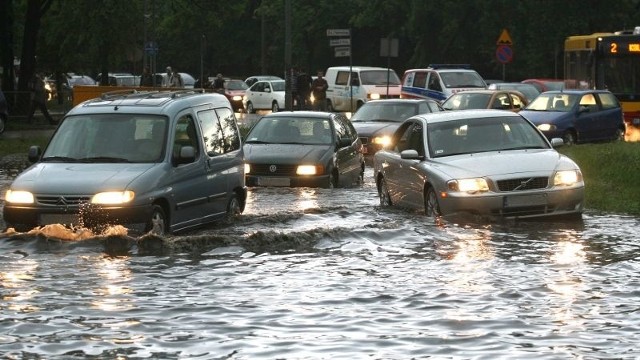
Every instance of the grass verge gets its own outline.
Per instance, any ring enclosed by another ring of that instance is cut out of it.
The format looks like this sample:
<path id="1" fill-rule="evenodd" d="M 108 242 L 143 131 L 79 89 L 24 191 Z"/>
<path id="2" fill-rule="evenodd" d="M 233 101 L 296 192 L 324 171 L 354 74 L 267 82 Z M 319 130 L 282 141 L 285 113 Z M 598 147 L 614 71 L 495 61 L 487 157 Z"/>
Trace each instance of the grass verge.
<path id="1" fill-rule="evenodd" d="M 632 215 L 640 215 L 640 183 L 639 179 L 640 159 L 640 142 L 613 142 L 611 143 L 585 144 L 570 146 L 564 146 L 556 149 L 561 153 L 566 155 L 575 161 L 581 169 L 585 182 L 585 208 L 594 209 L 607 212 L 622 213 Z"/>

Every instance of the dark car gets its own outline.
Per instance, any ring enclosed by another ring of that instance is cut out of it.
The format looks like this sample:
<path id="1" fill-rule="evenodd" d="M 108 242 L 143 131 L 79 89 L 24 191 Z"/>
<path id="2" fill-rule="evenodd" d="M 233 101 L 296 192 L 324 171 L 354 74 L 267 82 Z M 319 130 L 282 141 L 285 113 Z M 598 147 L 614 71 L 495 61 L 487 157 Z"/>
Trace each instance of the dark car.
<path id="1" fill-rule="evenodd" d="M 621 107 L 617 99 L 611 92 L 604 90 L 565 90 L 561 91 L 550 91 L 542 93 L 532 102 L 519 113 L 536 125 L 545 135 L 549 139 L 556 137 L 563 139 L 566 144 L 602 141 L 620 140 L 624 138 L 625 126 Z"/>
<path id="2" fill-rule="evenodd" d="M 233 107 L 234 111 L 238 112 L 242 112 L 244 109 L 242 101 L 246 91 L 250 87 L 242 80 L 227 79 L 229 80 L 225 80 L 223 85 L 224 91 L 223 95 L 225 95 Z"/>
<path id="3" fill-rule="evenodd" d="M 304 111 L 271 113 L 260 118 L 247 134 L 244 146 L 246 182 L 247 186 L 323 187 L 345 187 L 362 182 L 365 166 L 361 143 L 350 121 L 343 114 L 337 113 Z"/>
<path id="4" fill-rule="evenodd" d="M 375 100 L 369 101 L 362 105 L 351 117 L 351 121 L 363 145 L 363 152 L 368 159 L 376 152 L 389 143 L 391 136 L 404 120 L 414 115 L 442 111 L 444 110 L 437 101 L 432 99 L 386 99 L 384 100 Z"/>

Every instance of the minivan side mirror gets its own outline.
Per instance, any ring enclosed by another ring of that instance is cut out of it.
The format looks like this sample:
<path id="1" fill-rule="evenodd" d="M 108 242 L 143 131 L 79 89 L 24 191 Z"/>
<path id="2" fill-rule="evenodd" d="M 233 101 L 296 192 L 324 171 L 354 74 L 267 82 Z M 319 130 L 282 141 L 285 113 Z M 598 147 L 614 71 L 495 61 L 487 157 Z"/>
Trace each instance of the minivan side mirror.
<path id="1" fill-rule="evenodd" d="M 347 137 L 341 137 L 338 142 L 338 146 L 341 148 L 349 146 L 353 143 L 352 142 L 351 138 Z"/>
<path id="2" fill-rule="evenodd" d="M 39 146 L 35 145 L 32 146 L 31 145 L 28 151 L 28 160 L 32 163 L 33 163 L 37 162 L 41 155 L 41 149 Z"/>
<path id="3" fill-rule="evenodd" d="M 192 146 L 186 145 L 188 146 L 182 146 L 180 149 L 178 154 L 173 156 L 173 162 L 174 166 L 176 166 L 182 164 L 190 163 L 195 161 L 196 156 L 195 152 L 195 148 Z"/>

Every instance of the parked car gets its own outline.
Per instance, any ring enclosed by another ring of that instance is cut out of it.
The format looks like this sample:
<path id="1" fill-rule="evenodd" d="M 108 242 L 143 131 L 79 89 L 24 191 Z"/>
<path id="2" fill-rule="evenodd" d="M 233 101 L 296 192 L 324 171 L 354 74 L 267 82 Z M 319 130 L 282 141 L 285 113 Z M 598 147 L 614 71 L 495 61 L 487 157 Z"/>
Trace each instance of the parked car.
<path id="1" fill-rule="evenodd" d="M 108 83 L 102 83 L 102 74 L 100 73 L 97 77 L 97 81 L 99 85 L 104 86 L 137 86 L 138 84 L 133 74 L 127 73 L 108 73 Z"/>
<path id="2" fill-rule="evenodd" d="M 536 125 L 548 138 L 561 137 L 567 144 L 601 141 L 624 140 L 625 126 L 621 107 L 617 99 L 611 92 L 604 90 L 564 90 L 562 91 L 549 91 L 541 94 L 519 113 Z"/>
<path id="3" fill-rule="evenodd" d="M 541 93 L 534 85 L 525 83 L 513 82 L 505 83 L 507 82 L 500 82 L 498 83 L 492 83 L 488 85 L 488 89 L 497 90 L 515 90 L 523 94 L 526 98 L 528 103 L 530 102 Z"/>
<path id="4" fill-rule="evenodd" d="M 246 136 L 244 151 L 246 162 L 246 182 L 248 186 L 335 187 L 345 187 L 362 181 L 364 170 L 364 158 L 361 151 L 362 145 L 353 126 L 343 114 L 337 113 L 306 111 L 271 113 L 259 119 Z"/>
<path id="5" fill-rule="evenodd" d="M 255 113 L 256 110 L 269 109 L 273 112 L 278 112 L 280 109 L 285 108 L 285 80 L 264 80 L 255 83 L 247 89 L 243 98 L 243 106 L 247 113 Z"/>
<path id="6" fill-rule="evenodd" d="M 447 100 L 442 103 L 442 107 L 446 110 L 488 109 L 500 109 L 518 112 L 528 104 L 526 97 L 518 91 L 514 90 L 492 90 L 484 89 L 482 90 L 469 90 L 458 92 L 450 96 Z"/>
<path id="7" fill-rule="evenodd" d="M 6 193 L 3 215 L 7 226 L 22 231 L 49 224 L 61 224 L 71 227 L 82 226 L 98 231 L 110 224 L 120 224 L 134 232 L 143 233 L 152 231 L 160 235 L 185 230 L 240 213 L 244 209 L 246 197 L 243 155 L 241 140 L 234 113 L 227 99 L 219 94 L 204 94 L 169 91 L 161 92 L 135 92 L 106 95 L 86 101 L 70 110 L 55 131 L 43 152 L 36 146 L 29 148 L 29 160 L 35 163 L 16 177 Z"/>
<path id="8" fill-rule="evenodd" d="M 482 219 L 563 217 L 580 218 L 584 205 L 584 183 L 581 171 L 574 161 L 556 151 L 553 147 L 561 145 L 563 140 L 556 138 L 550 142 L 528 121 L 517 113 L 498 110 L 461 110 L 418 115 L 406 120 L 394 134 L 391 145 L 374 155 L 374 174 L 381 205 L 386 206 L 392 205 L 421 210 L 429 216 L 435 217 L 459 214 L 471 214 Z"/>
<path id="9" fill-rule="evenodd" d="M 254 75 L 256 76 L 252 76 L 245 78 L 245 82 L 249 88 L 251 86 L 254 84 L 259 81 L 283 80 L 281 77 L 269 75 Z"/>
<path id="10" fill-rule="evenodd" d="M 540 92 L 561 90 L 565 88 L 565 84 L 564 80 L 560 79 L 542 78 L 533 78 L 531 79 L 526 79 L 520 82 L 527 84 L 530 84 L 536 87 Z"/>
<path id="11" fill-rule="evenodd" d="M 430 64 L 428 68 L 420 69 L 412 69 L 406 70 L 403 76 L 402 81 L 401 98 L 430 98 L 439 101 L 444 101 L 453 94 L 464 90 L 485 89 L 487 85 L 483 78 L 467 64 Z"/>
<path id="12" fill-rule="evenodd" d="M 230 102 L 235 112 L 236 111 L 243 111 L 244 109 L 242 101 L 248 87 L 244 81 L 240 80 L 228 79 L 223 83 L 224 90 L 224 94 Z"/>
<path id="13" fill-rule="evenodd" d="M 370 160 L 375 153 L 383 147 L 388 144 L 393 134 L 403 121 L 414 115 L 433 112 L 443 111 L 442 107 L 436 100 L 428 99 L 386 99 L 382 100 L 373 100 L 366 103 L 355 112 L 350 119 L 363 145 L 363 152 L 366 158 Z"/>

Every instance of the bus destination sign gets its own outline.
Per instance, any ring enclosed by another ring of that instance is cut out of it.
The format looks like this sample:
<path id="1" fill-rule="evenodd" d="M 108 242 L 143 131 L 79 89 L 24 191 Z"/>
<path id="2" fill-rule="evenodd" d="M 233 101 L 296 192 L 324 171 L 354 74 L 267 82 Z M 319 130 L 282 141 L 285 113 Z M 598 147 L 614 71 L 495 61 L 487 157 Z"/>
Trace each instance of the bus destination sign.
<path id="1" fill-rule="evenodd" d="M 640 56 L 640 39 L 636 38 L 632 39 L 619 39 L 611 39 L 610 41 L 606 41 L 605 46 L 603 49 L 606 52 L 612 55 L 621 55 L 636 54 Z"/>

